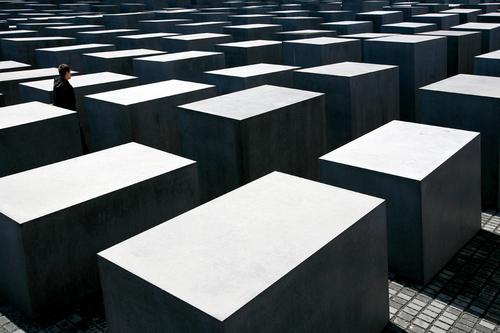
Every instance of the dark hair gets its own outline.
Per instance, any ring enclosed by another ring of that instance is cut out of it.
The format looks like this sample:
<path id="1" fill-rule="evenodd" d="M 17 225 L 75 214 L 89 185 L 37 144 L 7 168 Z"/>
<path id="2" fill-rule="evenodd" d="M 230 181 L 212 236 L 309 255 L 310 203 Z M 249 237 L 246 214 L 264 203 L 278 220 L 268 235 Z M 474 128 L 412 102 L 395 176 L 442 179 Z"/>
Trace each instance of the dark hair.
<path id="1" fill-rule="evenodd" d="M 66 64 L 61 64 L 60 66 L 59 64 L 58 70 L 59 74 L 61 77 L 65 77 L 66 73 L 70 71 L 70 66 Z"/>

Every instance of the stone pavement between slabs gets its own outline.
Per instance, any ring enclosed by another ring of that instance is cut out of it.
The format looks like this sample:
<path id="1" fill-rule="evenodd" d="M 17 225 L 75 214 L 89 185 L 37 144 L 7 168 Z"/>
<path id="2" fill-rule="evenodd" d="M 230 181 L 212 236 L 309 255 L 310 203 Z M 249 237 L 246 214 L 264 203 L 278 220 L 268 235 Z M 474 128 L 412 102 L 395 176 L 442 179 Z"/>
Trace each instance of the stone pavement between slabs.
<path id="1" fill-rule="evenodd" d="M 416 285 L 392 275 L 389 276 L 390 322 L 382 333 L 405 332 L 482 332 L 487 333 L 500 331 L 500 213 L 488 210 L 482 213 L 482 229 L 447 265 L 427 286 Z M 43 325 L 31 320 L 0 297 L 0 333 L 21 333 L 25 332 L 50 333 L 75 333 L 79 332 L 92 333 L 107 332 L 107 326 L 103 313 L 102 304 L 85 304 L 77 305 L 70 311 L 70 315 L 59 317 Z"/>

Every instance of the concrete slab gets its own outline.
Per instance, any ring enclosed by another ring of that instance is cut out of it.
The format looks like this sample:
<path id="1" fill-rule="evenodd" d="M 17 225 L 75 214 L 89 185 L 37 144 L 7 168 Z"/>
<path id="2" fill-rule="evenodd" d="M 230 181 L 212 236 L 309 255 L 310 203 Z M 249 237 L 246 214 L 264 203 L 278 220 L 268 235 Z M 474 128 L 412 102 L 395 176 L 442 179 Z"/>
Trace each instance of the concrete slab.
<path id="1" fill-rule="evenodd" d="M 455 26 L 451 28 L 451 30 L 472 31 L 480 31 L 482 36 L 481 49 L 481 53 L 486 53 L 494 51 L 500 49 L 500 24 L 490 23 L 477 23 L 473 22 Z"/>
<path id="2" fill-rule="evenodd" d="M 177 31 L 175 27 L 178 24 L 191 23 L 193 20 L 185 19 L 164 19 L 162 20 L 142 20 L 138 22 L 138 27 L 141 33 L 145 34 L 150 33 L 168 32 L 172 33 Z"/>
<path id="3" fill-rule="evenodd" d="M 87 31 L 95 31 L 104 29 L 104 25 L 68 25 L 70 26 L 50 27 L 45 27 L 45 36 L 60 36 L 76 38 L 78 32 Z"/>
<path id="4" fill-rule="evenodd" d="M 138 76 L 141 84 L 158 82 L 172 79 L 176 79 L 203 83 L 203 72 L 218 69 L 225 68 L 224 58 L 224 54 L 220 52 L 194 51 L 181 52 L 148 57 L 137 58 L 133 60 L 133 64 L 135 76 Z"/>
<path id="5" fill-rule="evenodd" d="M 87 296 L 100 290 L 96 253 L 197 206 L 198 187 L 195 162 L 187 159 L 134 143 L 68 160 L 1 178 L 0 229 L 0 294 L 30 317 L 40 318 L 50 315 Z"/>
<path id="6" fill-rule="evenodd" d="M 307 30 L 286 31 L 282 32 L 278 32 L 274 35 L 276 40 L 285 41 L 290 40 L 303 39 L 321 37 L 336 37 L 337 35 L 336 31 L 332 30 L 328 31 L 322 30 L 317 30 L 305 29 Z"/>
<path id="7" fill-rule="evenodd" d="M 320 172 L 321 182 L 385 199 L 387 206 L 387 224 L 389 271 L 409 278 L 424 286 L 481 228 L 480 179 L 481 175 L 480 146 L 480 133 L 397 121 L 393 121 L 325 155 L 320 158 Z"/>
<path id="8" fill-rule="evenodd" d="M 499 184 L 499 171 L 500 159 L 499 134 L 497 126 L 498 110 L 500 99 L 500 78 L 487 76 L 460 74 L 459 75 L 422 87 L 419 92 L 420 122 L 428 124 L 481 132 L 481 151 L 482 161 L 481 165 L 482 191 L 482 205 L 487 208 L 498 209 L 500 205 Z"/>
<path id="9" fill-rule="evenodd" d="M 333 10 L 331 11 L 320 11 L 319 10 L 318 15 L 323 18 L 323 22 L 327 23 L 327 22 L 348 21 L 355 21 L 355 14 L 353 11 L 349 11 L 343 10 L 345 11 L 337 10 Z"/>
<path id="10" fill-rule="evenodd" d="M 192 23 L 178 24 L 174 27 L 174 31 L 181 34 L 207 33 L 223 33 L 223 27 L 231 25 L 231 21 L 223 21 L 219 22 L 200 22 Z"/>
<path id="11" fill-rule="evenodd" d="M 263 14 L 248 14 L 244 15 L 230 15 L 228 16 L 228 20 L 234 25 L 255 24 L 273 24 L 272 19 L 275 15 Z"/>
<path id="12" fill-rule="evenodd" d="M 89 95 L 85 96 L 85 102 L 89 124 L 91 146 L 94 151 L 104 149 L 132 141 L 137 142 L 158 149 L 179 155 L 181 154 L 177 109 L 178 105 L 189 103 L 216 96 L 216 88 L 211 85 L 175 80 L 166 81 Z"/>
<path id="13" fill-rule="evenodd" d="M 399 23 L 389 24 L 381 26 L 381 31 L 384 33 L 410 34 L 414 34 L 431 31 L 436 31 L 437 27 L 436 23 L 431 23 L 409 22 L 401 22 Z"/>
<path id="14" fill-rule="evenodd" d="M 88 53 L 83 55 L 83 65 L 86 73 L 95 73 L 108 71 L 128 75 L 133 75 L 134 73 L 133 59 L 138 58 L 164 54 L 165 52 L 155 50 L 141 49 L 133 49 L 129 50 L 124 50 L 101 52 Z"/>
<path id="15" fill-rule="evenodd" d="M 303 68 L 319 66 L 347 61 L 361 62 L 361 41 L 357 39 L 322 37 L 314 38 L 286 41 L 283 42 L 283 62 L 285 65 L 298 66 Z"/>
<path id="16" fill-rule="evenodd" d="M 254 40 L 274 40 L 276 33 L 283 31 L 283 27 L 278 24 L 245 24 L 243 25 L 227 26 L 223 27 L 224 33 L 232 35 L 234 41 L 236 42 Z"/>
<path id="17" fill-rule="evenodd" d="M 399 118 L 399 70 L 396 66 L 369 64 L 354 62 L 343 62 L 339 63 L 294 71 L 294 88 L 324 93 L 326 102 L 326 123 L 327 151 L 333 150 L 391 121 Z"/>
<path id="18" fill-rule="evenodd" d="M 415 15 L 419 15 L 428 13 L 429 11 L 427 7 L 421 6 L 414 6 L 409 4 L 407 5 L 398 5 L 394 4 L 389 8 L 387 10 L 395 11 L 399 11 L 403 13 L 403 21 L 406 22 L 411 22 L 411 17 Z"/>
<path id="19" fill-rule="evenodd" d="M 18 29 L 25 30 L 34 30 L 38 31 L 38 36 L 42 37 L 45 36 L 45 27 L 50 27 L 65 26 L 70 25 L 69 23 L 55 22 L 48 22 L 50 21 L 44 22 L 27 22 L 29 21 L 21 23 L 22 22 L 20 22 L 16 24 L 16 28 Z"/>
<path id="20" fill-rule="evenodd" d="M 101 30 L 95 31 L 77 32 L 77 40 L 79 44 L 90 44 L 94 43 L 103 44 L 116 44 L 116 37 L 121 36 L 133 35 L 138 33 L 140 31 L 137 29 L 113 29 L 109 30 Z"/>
<path id="21" fill-rule="evenodd" d="M 5 105 L 11 105 L 21 103 L 19 84 L 23 82 L 53 78 L 59 75 L 57 68 L 44 68 L 42 69 L 34 69 L 0 73 L 0 91 L 4 96 Z"/>
<path id="22" fill-rule="evenodd" d="M 410 121 L 418 121 L 418 88 L 443 79 L 447 77 L 447 37 L 439 36 L 407 35 L 396 35 L 398 36 L 385 37 L 365 40 L 364 45 L 364 61 L 370 63 L 393 65 L 399 66 L 400 102 L 400 114 L 401 120 Z"/>
<path id="23" fill-rule="evenodd" d="M 293 70 L 299 69 L 299 67 L 259 63 L 261 64 L 255 64 L 206 72 L 204 74 L 204 82 L 210 84 L 217 86 L 217 94 L 220 95 L 234 92 L 266 84 L 285 87 L 293 88 Z"/>
<path id="24" fill-rule="evenodd" d="M 175 33 L 154 33 L 150 34 L 139 34 L 135 35 L 123 36 L 116 37 L 116 46 L 117 50 L 140 49 L 147 49 L 161 51 L 163 50 L 162 43 L 162 38 L 177 35 L 179 35 Z"/>
<path id="25" fill-rule="evenodd" d="M 292 31 L 310 29 L 319 29 L 320 25 L 323 21 L 321 17 L 296 16 L 294 17 L 276 17 L 272 18 L 272 23 L 280 25 L 283 27 L 283 31 Z"/>
<path id="26" fill-rule="evenodd" d="M 182 155 L 198 161 L 201 196 L 202 203 L 208 201 L 275 170 L 311 179 L 318 179 L 317 159 L 326 149 L 324 94 L 268 85 L 265 85 L 201 101 L 179 106 L 179 122 Z M 308 128 L 316 129 L 311 132 Z"/>
<path id="27" fill-rule="evenodd" d="M 155 19 L 155 14 L 152 12 L 140 12 L 136 13 L 130 13 L 108 14 L 104 14 L 103 16 L 106 29 L 139 29 L 139 21 L 146 20 L 151 20 Z"/>
<path id="28" fill-rule="evenodd" d="M 429 14 L 416 15 L 412 17 L 412 21 L 416 22 L 427 23 L 435 23 L 438 30 L 448 30 L 452 27 L 460 24 L 460 18 L 458 14 L 454 14 L 432 13 L 427 13 Z"/>
<path id="29" fill-rule="evenodd" d="M 323 23 L 320 25 L 321 29 L 334 30 L 337 32 L 337 35 L 345 35 L 363 33 L 373 33 L 373 23 L 370 21 L 339 21 L 335 22 Z"/>
<path id="30" fill-rule="evenodd" d="M 114 44 L 77 44 L 79 45 L 74 45 L 58 47 L 44 48 L 36 49 L 35 51 L 38 68 L 44 68 L 53 67 L 57 68 L 60 64 L 65 63 L 69 65 L 71 69 L 79 72 L 84 73 L 83 53 L 92 52 L 107 52 L 116 50 Z"/>
<path id="31" fill-rule="evenodd" d="M 216 51 L 224 53 L 226 67 L 234 67 L 260 63 L 283 64 L 283 57 L 282 42 L 265 40 L 252 40 L 250 41 L 237 42 L 220 44 L 216 45 Z"/>
<path id="32" fill-rule="evenodd" d="M 446 14 L 450 13 L 453 14 L 459 14 L 460 22 L 460 24 L 463 24 L 471 22 L 477 22 L 478 20 L 478 16 L 483 12 L 479 9 L 474 9 L 458 8 L 456 9 L 451 9 L 444 11 L 440 12 Z"/>
<path id="33" fill-rule="evenodd" d="M 487 23 L 500 23 L 500 13 L 498 12 L 493 12 L 484 14 L 478 16 L 477 19 L 478 22 Z"/>
<path id="34" fill-rule="evenodd" d="M 82 155 L 82 149 L 77 114 L 73 111 L 37 102 L 30 102 L 0 108 L 0 161 L 0 177 L 6 176 Z"/>
<path id="35" fill-rule="evenodd" d="M 229 43 L 233 41 L 232 35 L 228 34 L 200 33 L 196 34 L 180 35 L 165 37 L 162 40 L 163 50 L 170 53 L 179 52 L 189 51 L 193 50 L 200 51 L 215 51 L 215 45 L 218 44 Z"/>
<path id="36" fill-rule="evenodd" d="M 403 21 L 403 13 L 400 11 L 388 11 L 381 10 L 383 11 L 374 11 L 368 12 L 356 13 L 356 20 L 361 21 L 371 21 L 373 24 L 373 32 L 376 33 L 385 32 L 381 30 L 381 26 L 387 24 L 391 24 L 401 22 Z"/>
<path id="37" fill-rule="evenodd" d="M 256 332 L 265 327 L 266 332 L 320 331 L 324 332 L 335 331 L 340 327 L 352 332 L 379 332 L 388 322 L 387 275 L 384 219 L 385 209 L 383 200 L 279 173 L 273 173 L 116 246 L 99 253 L 98 258 L 104 293 L 106 315 L 110 330 L 125 332 L 143 330 L 158 332 L 164 329 L 170 332 Z"/>
<path id="38" fill-rule="evenodd" d="M 486 54 L 478 55 L 474 57 L 474 73 L 472 74 L 480 75 L 493 76 L 500 77 L 500 51 L 494 51 Z"/>
<path id="39" fill-rule="evenodd" d="M 18 71 L 22 70 L 31 69 L 31 65 L 9 60 L 5 61 L 0 61 L 0 72 L 5 72 Z"/>

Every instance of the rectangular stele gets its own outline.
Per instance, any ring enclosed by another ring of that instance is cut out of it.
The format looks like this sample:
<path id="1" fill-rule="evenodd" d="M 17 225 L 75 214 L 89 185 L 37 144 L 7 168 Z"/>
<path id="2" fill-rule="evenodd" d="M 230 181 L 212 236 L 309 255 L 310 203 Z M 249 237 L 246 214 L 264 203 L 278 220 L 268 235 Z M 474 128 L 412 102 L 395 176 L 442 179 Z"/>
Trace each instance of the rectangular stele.
<path id="1" fill-rule="evenodd" d="M 311 179 L 318 179 L 318 158 L 326 152 L 325 105 L 324 94 L 269 85 L 265 85 L 184 105 L 179 107 L 179 126 L 182 156 L 198 161 L 201 197 L 203 203 L 273 171 L 280 171 Z"/>
<path id="2" fill-rule="evenodd" d="M 0 281 L 0 295 L 29 316 L 37 318 L 59 311 L 82 298 L 100 290 L 96 253 L 199 205 L 196 162 L 135 143 L 131 143 L 121 146 L 0 178 Z"/>
<path id="3" fill-rule="evenodd" d="M 481 188 L 480 133 L 398 121 L 393 121 L 327 154 L 320 158 L 320 176 L 321 182 L 386 199 L 387 206 L 387 230 L 389 271 L 406 277 L 424 285 L 481 229 L 481 203 L 480 196 Z"/>
<path id="4" fill-rule="evenodd" d="M 140 332 L 222 332 L 226 333 L 253 332 L 380 332 L 389 320 L 385 211 L 384 200 L 280 173 L 275 172 L 98 254 L 99 269 L 102 283 L 106 316 L 110 331 L 123 333 Z"/>
<path id="5" fill-rule="evenodd" d="M 499 184 L 500 156 L 500 134 L 498 127 L 500 120 L 500 77 L 460 74 L 421 88 L 419 92 L 419 107 L 421 111 L 420 122 L 428 124 L 481 132 L 481 149 L 482 167 L 481 171 L 482 185 L 482 205 L 487 208 L 500 210 L 500 188 Z"/>
<path id="6" fill-rule="evenodd" d="M 360 63 L 351 62 L 340 63 L 298 70 L 294 71 L 294 88 L 325 93 L 326 103 L 326 123 L 327 145 L 328 151 L 335 149 L 371 131 L 388 122 L 399 118 L 399 71 L 397 66 Z"/>
<path id="7" fill-rule="evenodd" d="M 76 112 L 38 102 L 30 102 L 0 108 L 0 177 L 20 172 L 70 158 L 76 157 L 82 154 L 78 121 Z"/>
<path id="8" fill-rule="evenodd" d="M 104 52 L 99 52 L 87 53 L 83 55 L 83 66 L 86 73 L 95 73 L 108 71 L 128 75 L 134 75 L 133 59 L 142 57 L 146 57 L 165 54 L 165 52 L 155 50 L 141 49 L 132 49 L 130 50 L 124 50 Z"/>
<path id="9" fill-rule="evenodd" d="M 180 155 L 181 151 L 177 111 L 177 106 L 217 96 L 216 86 L 186 81 L 171 80 L 84 96 L 89 126 L 91 147 L 95 151 L 134 141 L 161 150 Z"/>

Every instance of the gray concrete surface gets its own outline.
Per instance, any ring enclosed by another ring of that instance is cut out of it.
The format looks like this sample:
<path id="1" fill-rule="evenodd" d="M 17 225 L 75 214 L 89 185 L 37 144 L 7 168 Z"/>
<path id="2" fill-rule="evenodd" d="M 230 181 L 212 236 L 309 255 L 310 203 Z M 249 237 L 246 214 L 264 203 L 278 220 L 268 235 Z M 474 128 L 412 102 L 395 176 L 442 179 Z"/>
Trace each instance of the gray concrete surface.
<path id="1" fill-rule="evenodd" d="M 494 51 L 474 57 L 474 74 L 478 75 L 495 76 L 500 77 L 500 51 Z"/>

